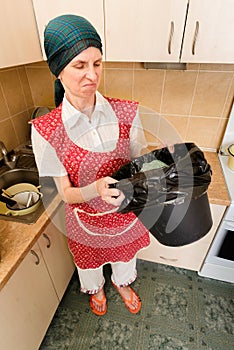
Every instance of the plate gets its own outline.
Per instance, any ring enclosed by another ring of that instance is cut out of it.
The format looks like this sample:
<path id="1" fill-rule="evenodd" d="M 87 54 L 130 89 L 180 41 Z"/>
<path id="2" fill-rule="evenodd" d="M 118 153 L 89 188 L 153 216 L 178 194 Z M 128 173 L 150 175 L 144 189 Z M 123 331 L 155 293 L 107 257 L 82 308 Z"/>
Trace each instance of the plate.
<path id="1" fill-rule="evenodd" d="M 9 194 L 14 195 L 19 192 L 30 191 L 39 192 L 39 190 L 40 186 L 36 186 L 32 184 L 28 183 L 20 183 L 11 186 L 6 189 L 6 190 Z"/>
<path id="2" fill-rule="evenodd" d="M 19 192 L 30 191 L 36 192 L 40 193 L 39 188 L 42 186 L 36 186 L 32 184 L 28 183 L 20 183 L 11 186 L 5 189 L 9 194 L 14 195 Z M 9 210 L 6 205 L 5 203 L 0 202 L 0 215 L 9 215 Z M 25 209 L 26 210 L 29 208 Z"/>

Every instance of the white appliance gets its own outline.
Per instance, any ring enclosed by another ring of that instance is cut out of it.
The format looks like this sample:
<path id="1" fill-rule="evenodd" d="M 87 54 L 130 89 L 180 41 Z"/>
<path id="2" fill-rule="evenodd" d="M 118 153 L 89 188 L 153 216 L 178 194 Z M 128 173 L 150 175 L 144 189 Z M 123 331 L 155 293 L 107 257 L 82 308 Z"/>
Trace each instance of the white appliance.
<path id="1" fill-rule="evenodd" d="M 219 158 L 231 200 L 231 204 L 227 209 L 207 256 L 199 274 L 201 276 L 234 283 L 234 172 L 228 166 L 228 154 L 226 150 L 229 145 L 234 143 L 234 104 L 232 109 L 219 154 Z"/>

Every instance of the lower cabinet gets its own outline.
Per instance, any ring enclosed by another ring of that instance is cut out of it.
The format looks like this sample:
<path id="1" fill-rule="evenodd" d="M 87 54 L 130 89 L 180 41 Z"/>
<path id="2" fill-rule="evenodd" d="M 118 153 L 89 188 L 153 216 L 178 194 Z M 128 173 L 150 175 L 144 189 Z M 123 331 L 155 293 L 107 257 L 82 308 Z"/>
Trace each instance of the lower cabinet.
<path id="1" fill-rule="evenodd" d="M 55 288 L 59 300 L 61 300 L 69 282 L 72 275 L 74 271 L 74 265 L 72 257 L 70 252 L 68 248 L 66 235 L 63 226 L 63 212 L 61 207 L 60 209 L 52 219 L 38 240 L 38 244 L 42 252 L 44 260 L 50 276 Z"/>
<path id="2" fill-rule="evenodd" d="M 199 271 L 208 252 L 210 246 L 216 233 L 217 229 L 227 207 L 220 205 L 210 204 L 213 222 L 212 228 L 204 237 L 197 241 L 193 243 L 184 246 L 176 247 L 171 247 L 160 244 L 151 234 L 150 236 L 151 242 L 149 246 L 145 249 L 141 250 L 138 254 L 138 258 L 141 259 L 154 262 L 173 266 L 190 270 Z"/>
<path id="3" fill-rule="evenodd" d="M 66 243 L 66 238 L 54 224 L 50 222 L 39 239 L 24 259 L 6 285 L 0 292 L 0 349 L 13 350 L 36 350 L 38 349 L 63 295 L 74 271 L 74 265 Z"/>
<path id="4" fill-rule="evenodd" d="M 0 330 L 1 334 L 0 343 L 0 348 L 5 349 L 30 350 L 37 349 L 49 325 L 59 303 L 58 298 L 45 264 L 38 244 L 36 243 L 17 269 L 5 287 L 1 290 L 0 297 Z"/>

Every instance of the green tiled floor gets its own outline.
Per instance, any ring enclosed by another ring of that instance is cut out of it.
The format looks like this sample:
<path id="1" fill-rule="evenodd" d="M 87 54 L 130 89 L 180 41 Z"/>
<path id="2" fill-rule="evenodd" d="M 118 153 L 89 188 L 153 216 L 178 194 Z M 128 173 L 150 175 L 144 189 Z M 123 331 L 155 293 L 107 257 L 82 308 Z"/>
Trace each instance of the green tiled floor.
<path id="1" fill-rule="evenodd" d="M 108 313 L 102 317 L 95 316 L 90 310 L 88 303 L 89 297 L 79 292 L 78 276 L 74 275 L 50 326 L 42 344 L 39 350 L 87 350 L 91 349 L 100 350 L 178 350 L 234 350 L 234 284 L 222 282 L 199 277 L 196 272 L 180 269 L 138 260 L 138 278 L 134 284 L 134 289 L 140 294 L 142 301 L 142 308 L 139 314 L 133 315 L 128 312 L 116 290 L 111 286 L 109 265 L 105 268 L 106 282 L 106 293 L 108 300 Z"/>

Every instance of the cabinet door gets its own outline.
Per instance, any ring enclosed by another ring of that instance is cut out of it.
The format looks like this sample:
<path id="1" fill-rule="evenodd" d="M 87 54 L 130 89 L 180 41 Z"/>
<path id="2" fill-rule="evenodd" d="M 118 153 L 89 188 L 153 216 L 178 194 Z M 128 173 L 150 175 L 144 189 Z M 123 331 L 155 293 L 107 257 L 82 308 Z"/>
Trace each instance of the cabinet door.
<path id="1" fill-rule="evenodd" d="M 234 0 L 190 0 L 184 40 L 181 61 L 184 62 L 194 62 L 223 63 L 234 63 Z"/>
<path id="2" fill-rule="evenodd" d="M 145 260 L 154 262 L 178 267 L 191 270 L 199 271 L 206 256 L 214 237 L 220 222 L 224 214 L 226 207 L 219 205 L 211 205 L 211 210 L 213 222 L 213 225 L 208 234 L 199 240 L 191 244 L 179 247 L 171 247 L 160 244 L 151 234 L 151 242 L 149 247 L 139 252 L 138 258 Z"/>
<path id="3" fill-rule="evenodd" d="M 106 36 L 106 61 L 135 61 L 150 62 L 154 61 L 159 62 L 178 62 L 179 60 L 187 8 L 187 0 L 127 0 L 120 0 L 116 1 L 110 0 L 105 0 L 105 14 Z"/>
<path id="4" fill-rule="evenodd" d="M 71 278 L 75 268 L 71 254 L 68 248 L 67 239 L 65 232 L 62 226 L 64 226 L 64 222 L 63 207 L 60 208 L 52 219 L 52 220 L 46 228 L 44 232 L 41 236 L 38 241 L 40 247 L 47 267 L 52 280 L 59 299 L 61 300 L 64 293 Z"/>
<path id="5" fill-rule="evenodd" d="M 103 4 L 103 0 L 75 0 L 65 0 L 33 0 L 37 24 L 42 48 L 43 52 L 44 58 L 46 58 L 44 51 L 44 31 L 45 27 L 50 20 L 55 17 L 60 15 L 67 14 L 73 14 L 85 17 L 86 19 L 90 21 L 98 32 L 101 37 L 104 47 L 104 25 Z"/>
<path id="6" fill-rule="evenodd" d="M 5 287 L 0 291 L 0 349 L 37 350 L 42 340 L 51 321 L 59 302 L 49 275 L 45 265 L 38 245 L 36 243 L 32 250 L 38 256 L 34 256 L 30 251 L 17 269 Z"/>
<path id="7" fill-rule="evenodd" d="M 42 54 L 40 46 L 36 23 L 32 4 L 31 0 L 1 0 L 0 23 L 0 33 L 1 31 L 0 42 L 1 51 L 0 60 L 0 68 L 23 64 L 34 62 L 42 60 Z"/>

